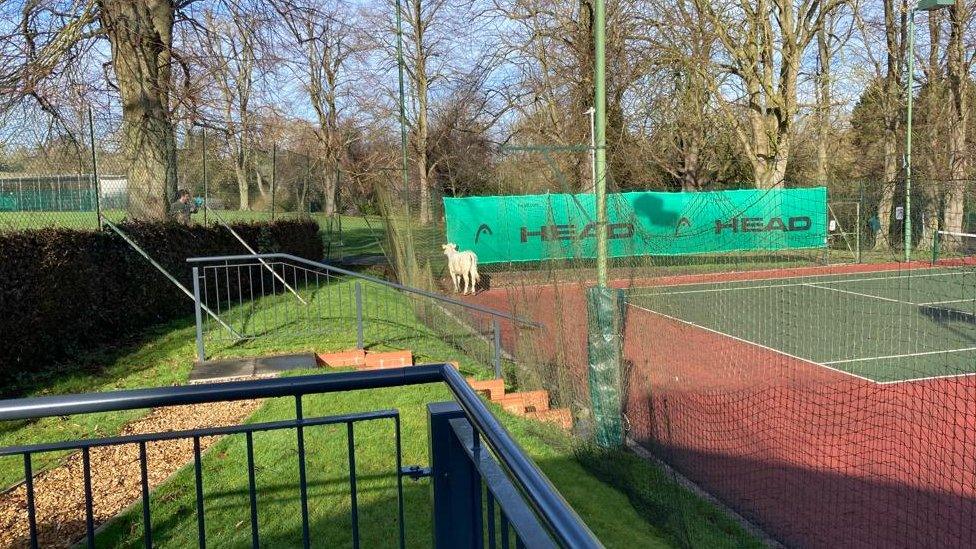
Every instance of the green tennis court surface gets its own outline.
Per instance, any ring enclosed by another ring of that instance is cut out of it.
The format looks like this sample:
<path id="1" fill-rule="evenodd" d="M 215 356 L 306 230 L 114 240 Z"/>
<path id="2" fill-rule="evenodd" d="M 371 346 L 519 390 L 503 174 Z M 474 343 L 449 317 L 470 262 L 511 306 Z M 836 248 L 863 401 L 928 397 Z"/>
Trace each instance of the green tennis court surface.
<path id="1" fill-rule="evenodd" d="M 956 376 L 976 373 L 976 271 L 972 268 L 937 268 L 820 276 L 638 288 L 630 291 L 628 301 L 631 305 L 666 315 L 690 324 L 775 350 L 815 364 L 881 383 L 887 383 L 945 376 Z"/>

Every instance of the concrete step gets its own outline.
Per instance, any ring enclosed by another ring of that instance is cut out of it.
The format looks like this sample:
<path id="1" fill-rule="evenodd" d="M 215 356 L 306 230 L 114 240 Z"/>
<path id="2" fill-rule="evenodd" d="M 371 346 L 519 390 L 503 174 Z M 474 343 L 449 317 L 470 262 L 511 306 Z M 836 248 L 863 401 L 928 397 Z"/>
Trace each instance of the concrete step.
<path id="1" fill-rule="evenodd" d="M 525 417 L 541 421 L 553 423 L 565 430 L 572 430 L 573 423 L 573 419 L 571 411 L 565 408 L 556 408 L 543 411 L 527 412 Z"/>
<path id="2" fill-rule="evenodd" d="M 254 357 L 235 358 L 212 360 L 195 364 L 189 375 L 189 381 L 197 383 L 253 377 L 264 377 L 276 375 L 285 371 L 299 369 L 314 369 L 316 365 L 316 356 L 310 353 Z"/>
<path id="3" fill-rule="evenodd" d="M 493 401 L 508 411 L 516 414 L 523 415 L 528 412 L 537 412 L 549 410 L 549 396 L 548 391 L 543 390 L 527 391 L 507 394 Z"/>
<path id="4" fill-rule="evenodd" d="M 505 385 L 503 379 L 478 380 L 474 378 L 468 378 L 467 380 L 469 385 L 477 392 L 483 395 L 490 400 L 494 401 L 504 396 L 505 394 Z"/>

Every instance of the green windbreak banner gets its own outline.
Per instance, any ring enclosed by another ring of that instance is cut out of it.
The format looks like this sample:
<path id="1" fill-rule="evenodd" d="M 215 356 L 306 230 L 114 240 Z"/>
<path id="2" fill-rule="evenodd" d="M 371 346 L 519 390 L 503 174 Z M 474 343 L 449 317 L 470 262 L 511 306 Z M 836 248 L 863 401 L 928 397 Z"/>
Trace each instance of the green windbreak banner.
<path id="1" fill-rule="evenodd" d="M 695 254 L 736 251 L 824 248 L 827 244 L 827 191 L 825 187 L 815 188 L 694 192 L 629 192 L 608 195 L 608 223 L 607 228 L 610 257 Z M 448 240 L 458 245 L 459 250 L 474 250 L 481 263 L 594 258 L 596 230 L 593 194 L 546 194 L 538 195 L 444 198 Z"/>

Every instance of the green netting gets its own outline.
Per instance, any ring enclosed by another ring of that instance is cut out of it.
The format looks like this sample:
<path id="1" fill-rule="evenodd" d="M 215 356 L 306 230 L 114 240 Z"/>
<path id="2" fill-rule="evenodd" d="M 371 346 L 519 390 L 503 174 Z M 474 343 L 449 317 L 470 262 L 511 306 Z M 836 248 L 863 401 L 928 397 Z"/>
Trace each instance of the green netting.
<path id="1" fill-rule="evenodd" d="M 0 211 L 95 211 L 96 207 L 94 189 L 65 188 L 67 189 L 33 189 L 22 191 L 12 190 L 3 192 L 0 196 Z"/>
<path id="2" fill-rule="evenodd" d="M 650 255 L 681 255 L 719 252 L 822 248 L 827 246 L 828 220 L 826 187 L 763 190 L 750 189 L 692 193 L 645 192 L 614 193 L 608 196 L 608 224 L 606 228 L 611 258 Z M 594 198 L 592 194 L 542 194 L 536 195 L 444 198 L 448 239 L 462 249 L 475 251 L 481 263 L 493 263 L 550 259 L 594 259 L 597 226 L 594 220 Z"/>
<path id="3" fill-rule="evenodd" d="M 588 354 L 588 378 L 592 410 L 594 421 L 595 440 L 600 446 L 607 447 L 623 445 L 622 407 L 622 382 L 623 376 L 621 370 L 622 341 L 625 300 L 622 291 L 601 287 L 592 287 L 587 289 L 587 308 L 588 330 L 587 348 Z"/>

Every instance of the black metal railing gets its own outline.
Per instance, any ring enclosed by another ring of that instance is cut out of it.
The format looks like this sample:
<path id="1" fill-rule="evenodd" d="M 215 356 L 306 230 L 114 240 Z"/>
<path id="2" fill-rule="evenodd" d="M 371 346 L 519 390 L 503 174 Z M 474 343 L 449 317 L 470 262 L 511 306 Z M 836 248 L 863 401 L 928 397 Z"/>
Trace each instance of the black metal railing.
<path id="1" fill-rule="evenodd" d="M 452 366 L 442 364 L 393 369 L 184 386 L 45 397 L 0 401 L 0 421 L 31 420 L 47 417 L 264 398 L 293 397 L 296 417 L 292 420 L 29 445 L 0 447 L 0 456 L 23 456 L 30 546 L 39 547 L 32 457 L 40 452 L 81 451 L 83 464 L 86 532 L 82 541 L 94 548 L 96 536 L 92 507 L 90 450 L 95 447 L 134 444 L 139 446 L 142 516 L 145 546 L 152 547 L 152 518 L 146 445 L 151 442 L 192 438 L 198 545 L 203 548 L 207 543 L 200 439 L 213 436 L 245 435 L 247 444 L 251 541 L 255 548 L 260 542 L 253 442 L 255 432 L 291 429 L 296 431 L 303 546 L 310 547 L 306 466 L 305 428 L 321 425 L 346 425 L 347 437 L 353 547 L 359 547 L 355 423 L 389 420 L 395 425 L 398 546 L 405 547 L 403 478 L 432 477 L 434 546 L 439 547 L 544 547 L 601 547 L 597 539 Z M 399 412 L 390 410 L 308 418 L 303 416 L 302 397 L 306 395 L 429 383 L 444 382 L 455 397 L 455 402 L 429 404 L 430 467 L 402 466 Z"/>

